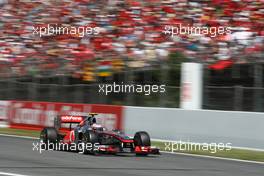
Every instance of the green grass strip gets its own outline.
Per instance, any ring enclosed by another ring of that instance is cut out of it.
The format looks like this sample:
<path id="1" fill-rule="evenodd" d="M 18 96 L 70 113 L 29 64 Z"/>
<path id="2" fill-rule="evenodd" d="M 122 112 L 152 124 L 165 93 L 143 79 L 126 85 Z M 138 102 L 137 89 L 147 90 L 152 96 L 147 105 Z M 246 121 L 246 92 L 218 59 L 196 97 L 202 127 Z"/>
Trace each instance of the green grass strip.
<path id="1" fill-rule="evenodd" d="M 35 137 L 39 137 L 40 135 L 40 131 L 32 130 L 15 129 L 7 128 L 0 128 L 0 134 L 6 134 L 11 135 L 24 136 Z"/>

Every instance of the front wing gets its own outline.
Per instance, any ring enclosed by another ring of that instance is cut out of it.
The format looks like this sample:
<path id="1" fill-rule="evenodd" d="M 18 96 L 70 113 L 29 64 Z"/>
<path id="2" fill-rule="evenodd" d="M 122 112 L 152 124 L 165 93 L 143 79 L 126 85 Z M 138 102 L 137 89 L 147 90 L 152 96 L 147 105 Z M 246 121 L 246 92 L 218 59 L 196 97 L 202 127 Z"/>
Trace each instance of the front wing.
<path id="1" fill-rule="evenodd" d="M 149 146 L 137 146 L 133 148 L 126 148 L 117 146 L 109 145 L 99 145 L 97 151 L 99 153 L 109 153 L 113 154 L 118 153 L 127 153 L 144 154 L 160 154 L 159 150 L 160 149 L 155 147 Z"/>

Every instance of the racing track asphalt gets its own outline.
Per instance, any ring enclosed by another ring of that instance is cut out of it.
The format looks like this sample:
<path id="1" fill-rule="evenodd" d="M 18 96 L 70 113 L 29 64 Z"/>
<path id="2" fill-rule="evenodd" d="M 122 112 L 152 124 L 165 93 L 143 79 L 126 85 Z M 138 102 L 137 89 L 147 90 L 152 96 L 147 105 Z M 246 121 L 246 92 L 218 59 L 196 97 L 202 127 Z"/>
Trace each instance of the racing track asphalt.
<path id="1" fill-rule="evenodd" d="M 0 176 L 3 172 L 20 174 L 32 176 L 60 176 L 75 175 L 73 176 L 85 175 L 104 176 L 102 175 L 113 176 L 132 176 L 136 175 L 145 176 L 264 176 L 264 165 L 260 164 L 238 162 L 206 158 L 187 156 L 182 155 L 162 154 L 161 156 L 147 157 L 125 156 L 94 156 L 78 154 L 78 153 L 58 151 L 45 151 L 41 155 L 38 151 L 33 151 L 33 147 L 32 143 L 38 140 L 0 136 Z"/>

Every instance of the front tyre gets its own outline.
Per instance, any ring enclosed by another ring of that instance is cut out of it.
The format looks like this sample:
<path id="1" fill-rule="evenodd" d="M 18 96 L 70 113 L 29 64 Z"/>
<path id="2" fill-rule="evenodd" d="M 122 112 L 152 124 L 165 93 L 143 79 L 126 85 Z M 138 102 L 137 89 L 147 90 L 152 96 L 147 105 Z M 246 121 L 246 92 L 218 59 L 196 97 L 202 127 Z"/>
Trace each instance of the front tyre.
<path id="1" fill-rule="evenodd" d="M 134 142 L 135 146 L 151 146 L 151 143 L 150 138 L 147 132 L 143 131 L 139 131 L 141 132 L 137 132 L 134 136 Z"/>
<path id="2" fill-rule="evenodd" d="M 144 131 L 139 131 L 141 132 L 137 132 L 134 136 L 134 143 L 135 147 L 147 147 L 151 146 L 151 144 L 150 137 L 148 133 Z M 147 153 L 138 153 L 135 155 L 142 156 L 146 156 L 149 154 Z"/>

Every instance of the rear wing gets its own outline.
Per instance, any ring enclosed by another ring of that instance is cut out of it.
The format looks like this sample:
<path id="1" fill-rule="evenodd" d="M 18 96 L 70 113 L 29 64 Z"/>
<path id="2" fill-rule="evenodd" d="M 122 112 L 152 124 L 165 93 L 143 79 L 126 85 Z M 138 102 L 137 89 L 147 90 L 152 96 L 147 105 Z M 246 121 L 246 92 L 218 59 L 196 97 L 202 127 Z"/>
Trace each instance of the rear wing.
<path id="1" fill-rule="evenodd" d="M 79 123 L 83 121 L 87 116 L 76 116 L 68 115 L 64 115 L 62 116 L 58 116 L 59 119 L 61 123 Z"/>
<path id="2" fill-rule="evenodd" d="M 89 117 L 93 117 L 99 114 L 96 113 L 88 113 L 87 117 L 86 115 L 60 115 L 56 117 L 55 118 L 54 120 L 55 124 L 68 123 L 79 123 L 83 121 L 88 117 L 91 116 Z"/>
<path id="3" fill-rule="evenodd" d="M 62 128 L 69 129 L 71 129 L 73 123 L 74 124 L 78 124 L 82 122 L 87 116 L 81 116 L 65 115 L 59 115 L 54 118 L 54 127 L 58 130 Z M 62 124 L 70 124 L 69 128 Z"/>

